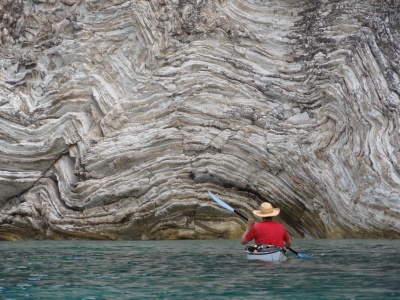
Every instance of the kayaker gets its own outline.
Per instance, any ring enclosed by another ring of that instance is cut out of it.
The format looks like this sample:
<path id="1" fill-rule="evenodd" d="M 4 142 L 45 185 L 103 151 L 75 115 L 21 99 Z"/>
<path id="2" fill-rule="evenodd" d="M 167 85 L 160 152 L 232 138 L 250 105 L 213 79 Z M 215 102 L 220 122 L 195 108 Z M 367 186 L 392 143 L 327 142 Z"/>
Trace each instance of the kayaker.
<path id="1" fill-rule="evenodd" d="M 260 210 L 254 210 L 253 214 L 262 218 L 263 222 L 258 222 L 256 223 L 253 219 L 249 218 L 246 229 L 242 236 L 241 243 L 244 245 L 253 240 L 254 239 L 256 244 L 272 245 L 282 247 L 290 247 L 292 243 L 290 238 L 285 227 L 281 224 L 277 222 L 273 221 L 273 217 L 279 215 L 281 209 L 277 208 L 273 208 L 271 204 L 267 202 L 265 202 L 260 205 Z"/>

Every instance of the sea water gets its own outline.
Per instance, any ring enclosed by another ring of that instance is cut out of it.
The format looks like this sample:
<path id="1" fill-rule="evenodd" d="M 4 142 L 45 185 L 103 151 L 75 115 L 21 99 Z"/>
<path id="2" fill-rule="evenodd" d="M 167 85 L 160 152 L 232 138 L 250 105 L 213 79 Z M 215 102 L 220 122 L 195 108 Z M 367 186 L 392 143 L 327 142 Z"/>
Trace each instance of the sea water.
<path id="1" fill-rule="evenodd" d="M 400 299 L 400 240 L 295 240 L 292 248 L 298 252 L 313 255 L 313 258 L 301 259 L 287 251 L 288 260 L 282 263 L 274 263 L 246 260 L 244 246 L 237 240 L 191 240 L 169 241 L 76 241 L 54 241 L 0 242 L 0 299 L 303 299 Z"/>

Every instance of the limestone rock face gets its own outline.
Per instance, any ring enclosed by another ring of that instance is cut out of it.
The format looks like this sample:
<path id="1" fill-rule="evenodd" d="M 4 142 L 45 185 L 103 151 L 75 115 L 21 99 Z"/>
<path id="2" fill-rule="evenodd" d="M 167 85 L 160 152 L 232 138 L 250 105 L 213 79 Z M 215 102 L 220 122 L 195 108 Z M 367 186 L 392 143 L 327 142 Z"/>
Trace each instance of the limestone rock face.
<path id="1" fill-rule="evenodd" d="M 223 238 L 241 236 L 245 223 L 216 204 L 206 193 L 209 189 L 247 216 L 265 200 L 281 208 L 280 221 L 287 225 L 290 235 L 297 237 L 400 237 L 400 80 L 400 5 L 398 1 L 342 0 L 127 0 L 0 0 L 0 240 L 75 238 L 114 239 Z"/>

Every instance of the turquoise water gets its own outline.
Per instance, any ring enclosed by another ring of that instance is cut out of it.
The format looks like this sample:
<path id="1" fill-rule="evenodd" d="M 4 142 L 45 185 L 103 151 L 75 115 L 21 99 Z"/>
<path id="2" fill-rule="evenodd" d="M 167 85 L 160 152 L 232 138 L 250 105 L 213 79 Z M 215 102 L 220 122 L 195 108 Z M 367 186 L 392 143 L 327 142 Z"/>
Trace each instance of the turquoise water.
<path id="1" fill-rule="evenodd" d="M 299 252 L 315 255 L 310 259 L 299 259 L 288 252 L 289 259 L 283 263 L 271 263 L 246 260 L 243 246 L 237 240 L 186 240 L 182 241 L 54 241 L 0 242 L 1 251 L 0 266 L 0 299 L 400 299 L 400 258 L 399 254 L 400 240 L 294 240 L 293 249 Z"/>

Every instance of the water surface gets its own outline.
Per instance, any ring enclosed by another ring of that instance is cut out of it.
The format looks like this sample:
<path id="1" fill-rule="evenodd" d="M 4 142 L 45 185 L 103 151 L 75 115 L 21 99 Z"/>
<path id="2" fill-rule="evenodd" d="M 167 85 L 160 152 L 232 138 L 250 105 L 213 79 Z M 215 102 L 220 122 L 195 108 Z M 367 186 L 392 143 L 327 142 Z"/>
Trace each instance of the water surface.
<path id="1" fill-rule="evenodd" d="M 398 253 L 400 246 L 400 240 L 294 240 L 293 249 L 299 252 L 315 255 L 310 259 L 299 259 L 288 251 L 288 261 L 281 263 L 270 263 L 246 260 L 243 246 L 236 240 L 185 240 L 183 241 L 54 241 L 0 242 L 1 253 L 0 262 L 0 299 L 259 299 L 400 299 L 400 257 Z"/>

